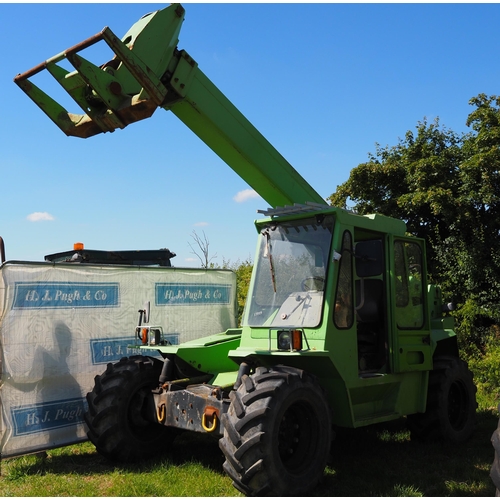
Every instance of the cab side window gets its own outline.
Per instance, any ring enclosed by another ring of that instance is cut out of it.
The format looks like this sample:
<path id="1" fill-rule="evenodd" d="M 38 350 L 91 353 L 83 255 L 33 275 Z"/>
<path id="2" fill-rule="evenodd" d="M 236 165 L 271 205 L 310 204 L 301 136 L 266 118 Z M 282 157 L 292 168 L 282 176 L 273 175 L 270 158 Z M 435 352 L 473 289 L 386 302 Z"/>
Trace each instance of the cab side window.
<path id="1" fill-rule="evenodd" d="M 422 251 L 418 244 L 411 242 L 396 241 L 394 250 L 395 260 L 395 281 L 396 303 L 396 318 L 398 327 L 402 329 L 419 329 L 423 327 L 424 321 L 424 306 L 422 284 Z"/>
<path id="2" fill-rule="evenodd" d="M 353 279 L 352 258 L 353 252 L 352 237 L 350 231 L 344 231 L 341 255 L 339 266 L 339 274 L 335 299 L 334 322 L 337 328 L 345 329 L 352 326 L 354 317 L 353 308 Z"/>

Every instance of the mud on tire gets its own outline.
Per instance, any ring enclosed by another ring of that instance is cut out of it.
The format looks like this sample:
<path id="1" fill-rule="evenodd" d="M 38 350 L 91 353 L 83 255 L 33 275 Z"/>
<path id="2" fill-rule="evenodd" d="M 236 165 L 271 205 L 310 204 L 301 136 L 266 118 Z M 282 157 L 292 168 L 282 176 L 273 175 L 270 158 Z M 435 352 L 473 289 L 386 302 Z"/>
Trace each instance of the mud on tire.
<path id="1" fill-rule="evenodd" d="M 314 377 L 296 368 L 279 366 L 269 369 L 260 366 L 252 376 L 243 375 L 240 387 L 230 393 L 231 402 L 228 412 L 222 416 L 224 434 L 218 443 L 225 456 L 224 470 L 232 478 L 234 487 L 246 495 L 271 495 L 276 496 L 299 495 L 313 488 L 321 478 L 329 455 L 331 442 L 331 413 L 322 390 Z"/>
<path id="2" fill-rule="evenodd" d="M 95 377 L 95 385 L 92 391 L 87 394 L 88 410 L 85 415 L 85 421 L 88 427 L 88 438 L 96 447 L 97 451 L 107 458 L 124 462 L 131 462 L 157 454 L 166 448 L 175 437 L 175 430 L 152 422 L 147 413 L 152 410 L 148 405 L 151 389 L 156 388 L 163 363 L 159 360 L 143 356 L 133 356 L 128 358 L 123 358 L 117 363 L 108 365 L 104 373 Z"/>
<path id="3" fill-rule="evenodd" d="M 429 376 L 429 384 L 427 400 L 427 408 L 425 413 L 410 415 L 407 420 L 412 439 L 423 441 L 433 441 L 444 440 L 452 442 L 462 442 L 469 438 L 476 426 L 476 387 L 473 381 L 473 376 L 465 361 L 455 357 L 440 357 L 435 360 L 434 367 Z"/>

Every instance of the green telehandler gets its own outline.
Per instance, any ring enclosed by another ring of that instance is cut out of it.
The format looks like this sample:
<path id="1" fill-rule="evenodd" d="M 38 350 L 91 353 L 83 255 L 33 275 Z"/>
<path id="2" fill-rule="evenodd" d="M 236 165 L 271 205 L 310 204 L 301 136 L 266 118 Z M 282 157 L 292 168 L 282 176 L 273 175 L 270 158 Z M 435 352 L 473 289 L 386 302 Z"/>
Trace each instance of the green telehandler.
<path id="1" fill-rule="evenodd" d="M 150 324 L 148 303 L 141 309 L 133 340 L 143 351 L 143 355 L 120 359 L 95 378 L 95 386 L 87 396 L 88 436 L 100 453 L 111 459 L 134 461 L 165 450 L 179 432 L 188 430 L 217 436 L 225 459 L 223 467 L 237 489 L 247 495 L 301 495 L 312 489 L 321 479 L 329 456 L 334 426 L 355 428 L 406 417 L 412 439 L 462 441 L 469 437 L 475 428 L 476 390 L 471 372 L 459 355 L 450 304 L 444 304 L 439 287 L 427 283 L 425 241 L 407 235 L 405 222 L 376 214 L 361 216 L 328 204 L 272 146 L 201 71 L 193 58 L 184 50 L 178 50 L 178 38 L 185 12 L 181 5 L 175 4 L 142 17 L 120 40 L 109 28 L 18 76 L 13 80 L 67 135 L 84 138 L 126 127 L 133 122 L 150 117 L 158 107 L 171 111 L 271 205 L 255 223 L 258 236 L 254 267 L 241 328 L 171 346 L 164 338 L 161 327 Z M 34 84 L 31 77 L 46 69 L 83 111 L 73 115 Z M 82 57 L 81 52 L 100 41 L 108 44 L 115 56 L 99 67 Z M 58 63 L 67 59 L 75 70 L 68 71 Z"/>

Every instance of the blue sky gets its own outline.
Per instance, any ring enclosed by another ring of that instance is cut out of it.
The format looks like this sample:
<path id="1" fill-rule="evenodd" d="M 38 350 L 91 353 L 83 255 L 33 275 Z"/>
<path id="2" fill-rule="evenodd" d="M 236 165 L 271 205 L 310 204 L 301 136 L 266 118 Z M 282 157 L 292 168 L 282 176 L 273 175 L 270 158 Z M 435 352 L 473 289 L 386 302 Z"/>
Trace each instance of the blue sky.
<path id="1" fill-rule="evenodd" d="M 498 27 L 500 4 L 233 4 L 185 3 L 186 17 L 178 42 L 198 63 L 200 68 L 322 196 L 327 197 L 348 178 L 351 169 L 367 160 L 376 143 L 392 146 L 421 120 L 439 118 L 442 124 L 456 132 L 465 132 L 470 98 L 480 93 L 500 94 L 500 77 Z M 235 173 L 174 116 L 160 109 L 153 117 L 122 130 L 84 140 L 66 137 L 14 84 L 12 78 L 108 26 L 120 37 L 144 14 L 167 5 L 125 3 L 46 4 L 0 3 L 2 62 L 0 69 L 1 120 L 1 153 L 0 236 L 4 237 L 7 260 L 41 260 L 47 254 L 70 249 L 75 241 L 83 241 L 87 248 L 107 250 L 169 248 L 178 255 L 172 262 L 176 267 L 197 266 L 199 262 L 191 250 L 192 232 L 205 233 L 210 242 L 210 255 L 217 254 L 216 262 L 253 258 L 256 238 L 253 222 L 257 209 L 268 207 L 260 197 L 238 200 L 237 194 L 249 188 Z"/>

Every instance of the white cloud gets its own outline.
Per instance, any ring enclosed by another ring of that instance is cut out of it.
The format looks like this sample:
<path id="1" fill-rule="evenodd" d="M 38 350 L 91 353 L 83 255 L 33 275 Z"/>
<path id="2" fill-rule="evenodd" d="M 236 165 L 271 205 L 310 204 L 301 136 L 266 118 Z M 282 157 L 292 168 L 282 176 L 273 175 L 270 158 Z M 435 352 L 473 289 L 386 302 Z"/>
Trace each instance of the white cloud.
<path id="1" fill-rule="evenodd" d="M 210 224 L 207 222 L 198 222 L 194 224 L 194 226 L 201 227 L 207 226 Z"/>
<path id="2" fill-rule="evenodd" d="M 251 189 L 245 189 L 245 190 L 238 192 L 232 199 L 238 203 L 241 203 L 246 201 L 250 199 L 256 198 L 260 196 L 255 190 Z"/>
<path id="3" fill-rule="evenodd" d="M 27 216 L 27 220 L 32 221 L 30 222 L 47 221 L 54 220 L 53 216 L 47 212 L 35 212 Z"/>

